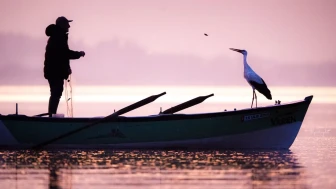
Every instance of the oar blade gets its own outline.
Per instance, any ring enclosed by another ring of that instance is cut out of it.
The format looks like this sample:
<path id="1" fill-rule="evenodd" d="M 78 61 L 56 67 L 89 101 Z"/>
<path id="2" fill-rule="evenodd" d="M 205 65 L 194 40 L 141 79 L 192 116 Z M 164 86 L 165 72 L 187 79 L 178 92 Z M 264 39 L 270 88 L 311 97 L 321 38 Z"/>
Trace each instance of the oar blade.
<path id="1" fill-rule="evenodd" d="M 201 96 L 200 96 L 185 102 L 170 108 L 160 113 L 161 114 L 172 114 L 182 110 L 198 104 L 202 102 L 208 98 L 212 96 L 214 96 L 214 94 L 209 94 L 211 95 Z"/>
<path id="2" fill-rule="evenodd" d="M 117 115 L 117 116 L 121 115 L 130 111 L 138 108 L 154 101 L 158 98 L 166 94 L 166 92 L 161 93 L 156 95 L 153 95 L 137 102 L 133 104 L 121 109 L 110 115 L 110 117 L 113 116 Z"/>

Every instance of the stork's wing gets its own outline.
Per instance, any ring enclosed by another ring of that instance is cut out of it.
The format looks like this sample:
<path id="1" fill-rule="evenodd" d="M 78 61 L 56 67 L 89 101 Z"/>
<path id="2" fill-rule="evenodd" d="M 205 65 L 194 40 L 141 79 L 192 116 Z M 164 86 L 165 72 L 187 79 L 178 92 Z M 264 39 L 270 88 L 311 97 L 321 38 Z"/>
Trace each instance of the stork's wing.
<path id="1" fill-rule="evenodd" d="M 264 84 L 266 88 L 268 88 L 266 82 L 261 78 L 260 78 Z"/>
<path id="2" fill-rule="evenodd" d="M 266 98 L 271 100 L 272 98 L 272 97 L 271 93 L 263 79 L 261 77 L 261 79 L 263 83 L 264 84 L 260 84 L 254 81 L 249 81 L 252 86 L 259 92 L 265 96 Z"/>

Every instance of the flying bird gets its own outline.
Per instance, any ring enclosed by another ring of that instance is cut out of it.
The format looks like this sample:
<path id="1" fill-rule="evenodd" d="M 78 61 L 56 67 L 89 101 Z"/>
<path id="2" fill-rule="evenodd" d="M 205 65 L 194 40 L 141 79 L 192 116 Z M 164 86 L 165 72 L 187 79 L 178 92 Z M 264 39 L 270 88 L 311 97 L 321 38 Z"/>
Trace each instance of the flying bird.
<path id="1" fill-rule="evenodd" d="M 247 54 L 248 54 L 246 50 L 237 49 L 233 48 L 229 48 L 230 50 L 238 52 L 242 54 L 243 54 L 244 58 L 243 60 L 244 66 L 244 77 L 251 87 L 252 87 L 253 91 L 253 95 L 251 107 L 252 108 L 254 100 L 255 97 L 256 103 L 256 108 L 257 106 L 257 96 L 255 90 L 256 90 L 265 96 L 267 99 L 272 100 L 272 96 L 270 91 L 267 86 L 264 80 L 255 72 L 253 70 L 248 64 L 247 61 Z"/>
<path id="2" fill-rule="evenodd" d="M 208 36 L 208 34 L 204 33 L 205 36 Z"/>

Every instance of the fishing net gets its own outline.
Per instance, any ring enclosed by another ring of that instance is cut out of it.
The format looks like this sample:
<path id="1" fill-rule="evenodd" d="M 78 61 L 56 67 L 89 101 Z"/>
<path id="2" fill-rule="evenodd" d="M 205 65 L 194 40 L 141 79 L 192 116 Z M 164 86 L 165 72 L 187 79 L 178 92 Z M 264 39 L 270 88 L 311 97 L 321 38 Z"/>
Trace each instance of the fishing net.
<path id="1" fill-rule="evenodd" d="M 72 90 L 71 75 L 70 75 L 67 81 L 66 83 L 65 81 L 65 98 L 67 110 L 67 117 L 73 117 L 73 112 L 72 95 Z"/>

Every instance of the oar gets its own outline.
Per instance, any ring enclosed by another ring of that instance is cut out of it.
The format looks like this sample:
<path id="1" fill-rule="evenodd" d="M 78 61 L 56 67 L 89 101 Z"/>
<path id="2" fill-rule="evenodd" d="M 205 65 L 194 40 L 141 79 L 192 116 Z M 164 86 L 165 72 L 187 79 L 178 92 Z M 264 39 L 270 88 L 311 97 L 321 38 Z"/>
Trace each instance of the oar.
<path id="1" fill-rule="evenodd" d="M 182 110 L 190 107 L 200 103 L 204 101 L 206 99 L 212 96 L 214 96 L 214 94 L 209 94 L 211 95 L 204 96 L 200 96 L 185 102 L 170 108 L 160 113 L 161 114 L 172 114 Z"/>
<path id="2" fill-rule="evenodd" d="M 135 103 L 130 105 L 115 112 L 95 122 L 91 123 L 79 128 L 69 132 L 61 135 L 45 142 L 38 144 L 32 147 L 32 149 L 36 149 L 48 144 L 78 132 L 87 128 L 91 127 L 95 125 L 103 122 L 109 119 L 115 118 L 118 117 L 118 116 L 131 111 L 145 105 L 154 101 L 158 98 L 166 94 L 166 92 L 164 92 L 162 93 L 157 95 L 153 95 Z"/>
<path id="3" fill-rule="evenodd" d="M 32 117 L 40 117 L 45 116 L 50 114 L 48 113 L 43 113 L 41 114 L 35 115 Z"/>

